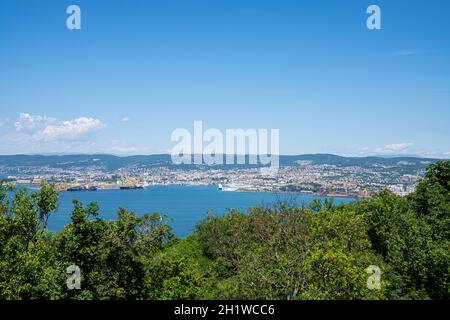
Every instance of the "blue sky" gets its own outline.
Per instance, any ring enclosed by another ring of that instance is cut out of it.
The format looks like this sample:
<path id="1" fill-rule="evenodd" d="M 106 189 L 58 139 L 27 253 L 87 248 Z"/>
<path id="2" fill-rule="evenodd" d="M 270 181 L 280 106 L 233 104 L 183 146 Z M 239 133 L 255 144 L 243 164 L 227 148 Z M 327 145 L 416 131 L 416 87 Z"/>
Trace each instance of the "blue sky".
<path id="1" fill-rule="evenodd" d="M 205 128 L 246 128 L 280 129 L 280 150 L 282 154 L 333 153 L 342 155 L 407 154 L 450 158 L 450 1 L 441 1 L 277 0 L 149 0 L 143 1 L 97 0 L 73 1 L 43 0 L 39 1 L 1 0 L 0 6 L 0 154 L 79 152 L 86 153 L 143 154 L 168 152 L 175 145 L 169 138 L 175 128 L 193 129 L 193 121 L 202 120 Z M 81 6 L 82 30 L 66 29 L 66 8 L 72 4 Z M 366 9 L 371 4 L 378 4 L 382 11 L 382 30 L 368 30 Z"/>

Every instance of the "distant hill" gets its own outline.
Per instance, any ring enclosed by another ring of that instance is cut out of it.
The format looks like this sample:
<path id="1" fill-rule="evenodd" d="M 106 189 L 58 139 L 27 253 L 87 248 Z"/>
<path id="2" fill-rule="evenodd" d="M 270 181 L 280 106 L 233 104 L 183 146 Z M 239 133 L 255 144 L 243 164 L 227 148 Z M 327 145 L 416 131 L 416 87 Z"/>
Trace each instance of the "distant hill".
<path id="1" fill-rule="evenodd" d="M 176 169 L 191 169 L 208 166 L 204 165 L 200 166 L 194 165 L 175 165 L 172 163 L 171 156 L 167 154 L 123 157 L 101 154 L 94 154 L 92 155 L 15 155 L 0 156 L 0 167 L 6 168 L 29 167 L 34 166 L 39 167 L 62 168 L 62 169 L 77 168 L 99 167 L 106 171 L 113 171 L 121 168 L 133 166 L 152 168 L 165 167 Z M 284 155 L 280 156 L 280 166 L 330 165 L 341 167 L 349 167 L 354 166 L 367 168 L 368 167 L 405 167 L 410 171 L 423 169 L 429 164 L 439 160 L 435 159 L 412 157 L 345 157 L 329 154 L 307 154 L 305 155 Z M 256 167 L 258 166 L 245 164 L 246 165 L 229 165 L 213 166 L 216 168 L 243 168 Z"/>
<path id="2" fill-rule="evenodd" d="M 373 156 L 367 157 L 345 157 L 329 154 L 312 154 L 308 155 L 286 156 L 280 156 L 280 166 L 298 164 L 302 161 L 311 161 L 312 164 L 319 165 L 327 164 L 342 167 L 358 166 L 359 167 L 388 166 L 400 166 L 421 167 L 425 167 L 429 164 L 438 161 L 438 159 L 411 157 L 377 157 Z"/>

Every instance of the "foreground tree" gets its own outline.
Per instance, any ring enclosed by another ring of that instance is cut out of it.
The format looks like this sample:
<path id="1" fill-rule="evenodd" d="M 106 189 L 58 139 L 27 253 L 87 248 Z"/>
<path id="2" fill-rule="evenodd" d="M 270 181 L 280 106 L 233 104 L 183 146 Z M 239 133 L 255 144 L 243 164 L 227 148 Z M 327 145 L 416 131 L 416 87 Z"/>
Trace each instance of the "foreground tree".
<path id="1" fill-rule="evenodd" d="M 223 218 L 211 217 L 198 225 L 197 234 L 207 254 L 226 270 L 221 276 L 228 279 L 224 281 L 223 290 L 219 296 L 235 299 L 353 299 L 376 298 L 382 296 L 381 292 L 373 292 L 367 289 L 365 269 L 371 264 L 381 261 L 370 252 L 370 243 L 366 233 L 366 226 L 362 215 L 336 207 L 331 211 L 320 211 L 315 213 L 308 209 L 287 207 L 278 209 L 254 208 L 248 216 L 232 212 Z M 232 242 L 223 241 L 222 236 L 234 238 Z"/>
<path id="2" fill-rule="evenodd" d="M 57 208 L 57 198 L 53 186 L 43 184 L 39 193 L 30 194 L 26 189 L 17 190 L 0 182 L 0 299 L 57 299 L 61 297 L 61 287 L 57 280 L 58 272 L 53 235 L 45 229 L 45 221 L 50 213 Z"/>
<path id="3" fill-rule="evenodd" d="M 81 270 L 81 291 L 64 289 L 64 297 L 75 299 L 146 299 L 151 293 L 146 290 L 146 277 L 152 277 L 151 272 L 145 268 L 147 260 L 152 258 L 155 253 L 163 249 L 164 245 L 171 239 L 170 227 L 165 224 L 164 218 L 156 214 L 137 217 L 135 213 L 129 212 L 123 208 L 119 209 L 117 220 L 106 222 L 98 218 L 98 207 L 97 203 L 90 203 L 85 209 L 79 201 L 74 201 L 74 209 L 72 213 L 72 222 L 58 235 L 57 244 L 59 254 L 58 258 L 64 269 L 71 265 L 77 265 Z"/>

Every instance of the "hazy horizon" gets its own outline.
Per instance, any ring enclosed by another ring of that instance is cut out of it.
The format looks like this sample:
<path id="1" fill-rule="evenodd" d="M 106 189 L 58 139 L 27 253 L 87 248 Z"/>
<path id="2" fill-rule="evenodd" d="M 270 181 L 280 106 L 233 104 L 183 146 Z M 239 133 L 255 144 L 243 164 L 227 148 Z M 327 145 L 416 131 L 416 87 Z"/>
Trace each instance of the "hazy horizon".
<path id="1" fill-rule="evenodd" d="M 104 156 L 127 157 L 134 157 L 157 156 L 170 156 L 170 153 L 164 153 L 142 154 L 124 154 L 102 153 L 56 153 L 32 153 L 10 154 L 0 154 L 0 157 L 5 156 Z M 281 157 L 286 156 L 302 156 L 311 155 L 315 156 L 324 155 L 328 155 L 347 158 L 365 158 L 369 157 L 384 158 L 412 158 L 435 159 L 439 159 L 446 160 L 450 159 L 450 156 L 441 158 L 439 157 L 426 157 L 419 155 L 407 154 L 385 155 L 378 155 L 350 156 L 328 153 L 306 153 L 302 154 L 280 154 Z M 250 154 L 245 154 L 246 157 Z"/>

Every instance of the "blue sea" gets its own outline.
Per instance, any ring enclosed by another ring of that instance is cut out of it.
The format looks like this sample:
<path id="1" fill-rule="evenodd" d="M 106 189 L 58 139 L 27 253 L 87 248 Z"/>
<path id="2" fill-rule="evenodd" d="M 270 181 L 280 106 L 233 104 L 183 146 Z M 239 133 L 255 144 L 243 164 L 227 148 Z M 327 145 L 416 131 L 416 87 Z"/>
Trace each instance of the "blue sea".
<path id="1" fill-rule="evenodd" d="M 90 192 L 62 192 L 59 201 L 59 211 L 51 215 L 48 224 L 49 229 L 55 231 L 61 230 L 70 220 L 70 213 L 73 208 L 72 199 L 77 199 L 86 205 L 91 201 L 97 201 L 100 207 L 100 217 L 106 219 L 115 219 L 117 215 L 117 208 L 122 207 L 135 212 L 139 215 L 155 212 L 168 215 L 174 221 L 170 223 L 176 236 L 183 237 L 192 233 L 197 222 L 205 217 L 206 212 L 211 211 L 218 215 L 222 215 L 230 208 L 237 208 L 245 210 L 249 207 L 269 204 L 279 200 L 285 200 L 300 205 L 310 202 L 314 198 L 325 198 L 306 195 L 236 192 L 224 192 L 215 187 L 173 186 L 154 186 L 146 189 L 134 190 L 101 190 Z M 357 200 L 348 198 L 333 198 L 334 203 L 349 202 Z"/>

